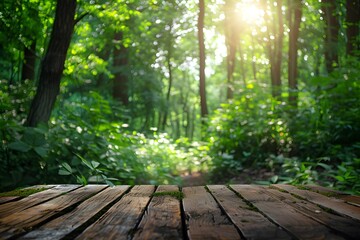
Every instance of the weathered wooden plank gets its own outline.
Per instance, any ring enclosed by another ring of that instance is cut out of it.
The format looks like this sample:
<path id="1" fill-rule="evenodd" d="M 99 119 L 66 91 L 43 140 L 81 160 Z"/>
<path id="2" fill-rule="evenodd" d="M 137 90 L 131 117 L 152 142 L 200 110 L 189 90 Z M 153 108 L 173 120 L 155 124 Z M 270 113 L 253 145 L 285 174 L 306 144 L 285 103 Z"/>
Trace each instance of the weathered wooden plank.
<path id="1" fill-rule="evenodd" d="M 5 196 L 7 197 L 3 196 L 5 197 L 0 197 L 0 204 L 2 204 L 16 200 L 22 198 L 18 196 Z"/>
<path id="2" fill-rule="evenodd" d="M 93 194 L 98 192 L 107 187 L 103 185 L 89 185 L 84 187 L 80 188 L 66 194 L 53 199 L 44 203 L 26 209 L 20 212 L 17 212 L 2 218 L 0 218 L 0 238 L 6 239 L 22 233 L 39 224 L 42 223 L 51 217 L 71 206 L 82 201 L 86 198 Z"/>
<path id="3" fill-rule="evenodd" d="M 182 239 L 182 226 L 181 217 L 180 200 L 174 197 L 170 195 L 165 195 L 153 196 L 149 205 L 137 229 L 133 239 L 143 240 L 144 239 Z M 163 186 L 165 185 L 157 187 L 156 193 L 168 193 L 179 192 L 179 188 L 176 186 Z"/>
<path id="4" fill-rule="evenodd" d="M 360 207 L 360 196 L 356 196 L 336 190 L 325 187 L 320 186 L 316 185 L 305 185 L 304 188 L 307 189 L 312 190 L 310 191 L 316 192 L 329 197 L 333 197 L 344 200 L 345 202 L 355 206 Z"/>
<path id="5" fill-rule="evenodd" d="M 80 187 L 80 185 L 59 185 L 55 187 L 53 187 L 53 188 L 36 193 L 33 194 L 14 202 L 10 202 L 0 205 L 0 218 L 10 215 L 14 213 L 19 212 L 26 209 L 31 207 L 49 200 L 67 192 L 68 192 Z"/>
<path id="6" fill-rule="evenodd" d="M 313 192 L 306 190 L 302 190 L 290 185 L 278 184 L 274 185 L 271 185 L 274 187 L 285 190 L 291 193 L 299 196 L 307 200 L 324 207 L 332 210 L 340 214 L 349 216 L 358 220 L 360 220 L 360 208 L 357 207 L 346 203 L 341 199 L 332 198 Z"/>
<path id="7" fill-rule="evenodd" d="M 328 196 L 341 196 L 350 195 L 342 192 L 334 189 L 324 187 L 317 185 L 301 185 L 301 186 L 304 190 L 308 190 L 322 194 Z"/>
<path id="8" fill-rule="evenodd" d="M 88 227 L 83 233 L 79 235 L 77 239 L 128 239 L 129 235 L 131 235 L 146 207 L 150 199 L 151 194 L 154 192 L 155 188 L 154 186 L 146 185 L 140 186 L 134 186 L 129 193 L 125 195 L 122 199 L 113 206 L 99 219 L 93 224 Z"/>
<path id="9" fill-rule="evenodd" d="M 185 194 L 185 198 L 183 200 L 183 205 L 186 218 L 186 222 L 188 230 L 189 239 L 240 239 L 240 235 L 233 224 L 230 221 L 225 214 L 222 213 L 221 210 L 211 194 L 206 191 L 204 187 L 187 187 L 183 188 L 183 193 Z"/>
<path id="10" fill-rule="evenodd" d="M 228 215 L 234 223 L 241 231 L 245 238 L 250 239 L 291 239 L 292 237 L 281 228 L 270 221 L 257 211 L 254 210 L 232 191 L 225 186 L 221 185 L 209 185 L 208 187 L 211 192 Z"/>
<path id="11" fill-rule="evenodd" d="M 343 200 L 345 201 L 345 202 L 355 206 L 360 207 L 360 196 L 354 196 L 348 195 L 350 196 L 343 196 L 339 198 Z"/>
<path id="12" fill-rule="evenodd" d="M 277 189 L 268 189 L 267 191 L 275 196 L 282 201 L 295 208 L 305 215 L 310 217 L 315 220 L 341 233 L 347 238 L 357 239 L 360 235 L 360 221 L 342 216 L 336 215 L 330 213 L 325 211 L 315 204 L 307 201 L 295 198 L 291 194 L 287 193 L 281 192 Z"/>
<path id="13" fill-rule="evenodd" d="M 50 240 L 61 239 L 68 235 L 74 231 L 79 228 L 97 214 L 104 208 L 119 198 L 128 190 L 129 186 L 119 186 L 108 188 L 83 202 L 72 211 L 53 220 L 43 225 L 39 228 L 27 234 L 19 239 L 41 239 L 43 240 L 48 239 Z"/>
<path id="14" fill-rule="evenodd" d="M 335 234 L 329 229 L 323 225 L 307 217 L 300 213 L 294 208 L 282 202 L 278 199 L 268 194 L 264 187 L 251 185 L 231 185 L 230 187 L 240 194 L 269 218 L 273 220 L 274 222 L 293 234 L 296 238 L 305 239 L 343 239 L 343 238 Z M 261 232 L 261 229 L 257 230 Z"/>

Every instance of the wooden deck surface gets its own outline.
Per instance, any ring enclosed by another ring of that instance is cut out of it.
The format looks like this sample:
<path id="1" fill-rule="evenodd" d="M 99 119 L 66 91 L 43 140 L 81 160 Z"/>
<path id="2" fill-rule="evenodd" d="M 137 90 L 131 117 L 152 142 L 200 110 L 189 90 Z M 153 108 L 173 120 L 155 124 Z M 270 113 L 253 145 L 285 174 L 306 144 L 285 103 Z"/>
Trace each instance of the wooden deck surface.
<path id="1" fill-rule="evenodd" d="M 25 198 L 15 197 L 0 197 L 0 239 L 202 239 L 360 239 L 360 197 L 348 195 L 317 186 L 311 186 L 300 189 L 294 186 L 277 184 L 269 186 L 245 185 L 213 185 L 181 188 L 169 185 L 155 186 L 150 185 L 124 186 L 109 187 L 104 185 L 49 185 L 47 190 L 33 194 Z M 175 197 L 177 192 L 182 192 L 184 198 L 180 199 Z"/>

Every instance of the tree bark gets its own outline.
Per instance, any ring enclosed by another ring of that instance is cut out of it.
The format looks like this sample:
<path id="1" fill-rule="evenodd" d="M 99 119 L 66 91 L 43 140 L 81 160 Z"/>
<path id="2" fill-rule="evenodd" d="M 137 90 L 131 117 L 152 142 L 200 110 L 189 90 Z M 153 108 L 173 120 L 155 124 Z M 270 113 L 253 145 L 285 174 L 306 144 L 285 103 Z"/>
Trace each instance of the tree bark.
<path id="1" fill-rule="evenodd" d="M 129 104 L 128 85 L 128 78 L 125 72 L 125 69 L 128 64 L 128 49 L 124 46 L 123 41 L 124 41 L 123 32 L 118 32 L 116 33 L 115 34 L 114 39 L 118 46 L 115 46 L 114 53 L 114 62 L 115 74 L 113 82 L 113 98 L 117 100 L 118 100 L 125 105 L 125 106 Z"/>
<path id="2" fill-rule="evenodd" d="M 289 18 L 290 22 L 289 43 L 289 50 L 288 54 L 289 58 L 288 63 L 288 75 L 289 97 L 289 104 L 295 107 L 297 106 L 298 95 L 297 70 L 297 57 L 298 43 L 297 45 L 299 35 L 302 12 L 301 5 L 301 0 L 294 0 L 290 6 L 289 4 Z"/>
<path id="3" fill-rule="evenodd" d="M 201 113 L 201 117 L 205 117 L 208 113 L 206 97 L 205 66 L 205 52 L 204 35 L 203 31 L 204 25 L 205 7 L 204 0 L 199 0 L 199 6 L 198 27 L 198 32 L 199 52 L 199 56 L 200 66 L 199 70 L 200 84 L 199 89 L 200 87 L 200 99 Z"/>
<path id="4" fill-rule="evenodd" d="M 61 77 L 64 69 L 64 65 L 66 58 L 67 51 L 69 47 L 75 23 L 74 19 L 76 8 L 76 0 L 58 0 L 57 2 L 55 18 L 49 45 L 44 58 L 42 64 L 39 82 L 36 94 L 32 102 L 29 114 L 25 124 L 32 127 L 36 126 L 41 122 L 47 123 L 49 119 L 58 94 L 59 94 Z"/>
<path id="5" fill-rule="evenodd" d="M 168 71 L 169 76 L 169 80 L 167 92 L 166 97 L 166 105 L 164 111 L 163 119 L 162 124 L 162 130 L 165 130 L 167 122 L 168 113 L 170 108 L 170 98 L 173 81 L 173 76 L 171 63 L 172 51 L 172 47 L 170 44 L 169 47 L 168 53 L 166 57 L 166 63 Z"/>
<path id="6" fill-rule="evenodd" d="M 281 88 L 282 85 L 281 76 L 282 50 L 283 46 L 283 40 L 284 32 L 282 8 L 282 1 L 278 0 L 277 3 L 277 9 L 276 7 L 277 14 L 273 15 L 277 17 L 277 19 L 271 19 L 270 15 L 267 12 L 266 16 L 268 19 L 268 29 L 272 29 L 273 39 L 271 39 L 271 34 L 268 30 L 268 40 L 267 44 L 270 66 L 270 72 L 272 92 L 272 97 L 279 99 L 281 96 L 282 91 Z M 267 1 L 264 2 L 267 4 Z"/>
<path id="7" fill-rule="evenodd" d="M 236 57 L 237 47 L 239 43 L 238 38 L 238 33 L 236 27 L 234 23 L 236 22 L 234 14 L 235 4 L 235 0 L 227 0 L 224 7 L 225 21 L 225 41 L 227 49 L 227 59 L 226 57 L 227 63 L 227 99 L 233 99 L 234 78 L 233 80 L 235 69 Z"/>
<path id="8" fill-rule="evenodd" d="M 336 0 L 323 0 L 322 11 L 323 11 L 323 15 L 325 22 L 325 60 L 326 68 L 329 73 L 333 71 L 334 67 L 339 65 L 338 56 L 338 36 L 340 25 L 336 15 Z"/>
<path id="9" fill-rule="evenodd" d="M 346 52 L 348 55 L 355 56 L 357 55 L 360 59 L 360 53 L 357 51 L 360 51 L 360 39 L 356 39 L 360 37 L 359 27 L 360 29 L 360 13 L 359 15 L 360 7 L 360 0 L 351 0 L 353 1 L 348 0 L 347 2 L 346 0 L 346 21 L 347 27 L 346 31 L 347 39 L 346 48 Z"/>
<path id="10" fill-rule="evenodd" d="M 22 74 L 21 78 L 23 82 L 25 79 L 34 80 L 35 76 L 35 72 L 36 52 L 36 41 L 33 41 L 29 48 L 27 47 L 25 47 L 24 52 L 24 59 L 22 69 Z"/>

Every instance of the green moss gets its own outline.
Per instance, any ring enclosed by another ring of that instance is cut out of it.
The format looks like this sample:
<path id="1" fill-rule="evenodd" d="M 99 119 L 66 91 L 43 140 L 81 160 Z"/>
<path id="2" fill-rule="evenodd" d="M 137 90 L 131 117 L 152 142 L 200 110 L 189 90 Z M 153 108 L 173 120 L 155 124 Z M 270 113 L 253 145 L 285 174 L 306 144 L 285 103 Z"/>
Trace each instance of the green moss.
<path id="1" fill-rule="evenodd" d="M 312 189 L 308 187 L 303 185 L 296 185 L 297 188 L 301 190 L 310 190 Z"/>
<path id="2" fill-rule="evenodd" d="M 175 191 L 165 191 L 163 192 L 156 192 L 152 194 L 153 197 L 168 196 L 174 197 L 175 198 L 179 200 L 182 200 L 184 198 L 184 194 L 183 192 Z"/>
<path id="3" fill-rule="evenodd" d="M 0 193 L 0 197 L 18 196 L 22 197 L 26 197 L 32 194 L 46 190 L 48 188 L 26 188 L 24 189 L 16 189 L 11 191 Z"/>

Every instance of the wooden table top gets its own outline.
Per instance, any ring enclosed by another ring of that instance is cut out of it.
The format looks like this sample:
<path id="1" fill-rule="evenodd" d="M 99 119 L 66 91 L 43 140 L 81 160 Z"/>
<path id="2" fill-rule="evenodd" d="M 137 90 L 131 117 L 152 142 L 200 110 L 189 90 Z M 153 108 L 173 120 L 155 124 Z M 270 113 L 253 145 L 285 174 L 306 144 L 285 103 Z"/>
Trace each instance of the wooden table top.
<path id="1" fill-rule="evenodd" d="M 105 185 L 45 185 L 47 189 L 24 198 L 16 197 L 0 197 L 0 239 L 146 239 L 307 239 L 360 239 L 360 197 L 347 195 L 325 188 L 314 186 L 310 186 L 305 189 L 287 185 L 276 184 L 269 186 L 247 185 L 214 185 L 178 188 L 178 186 L 168 185 L 155 186 L 151 185 L 121 186 L 109 187 Z"/>

